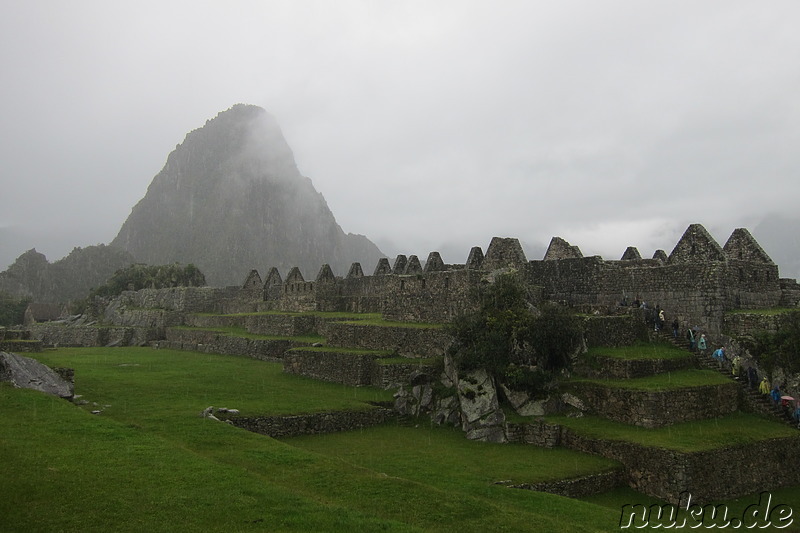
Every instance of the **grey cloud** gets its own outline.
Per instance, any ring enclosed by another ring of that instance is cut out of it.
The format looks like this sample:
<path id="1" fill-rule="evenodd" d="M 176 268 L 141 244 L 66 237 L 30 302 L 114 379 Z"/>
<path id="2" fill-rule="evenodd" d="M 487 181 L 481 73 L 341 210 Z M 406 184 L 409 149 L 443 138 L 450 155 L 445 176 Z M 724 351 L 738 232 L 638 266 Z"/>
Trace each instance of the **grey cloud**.
<path id="1" fill-rule="evenodd" d="M 648 256 L 657 248 L 671 249 L 688 223 L 701 222 L 721 241 L 737 226 L 754 226 L 769 213 L 792 215 L 800 190 L 797 183 L 800 74 L 800 37 L 795 27 L 800 8 L 795 2 L 772 2 L 769 9 L 751 2 L 501 2 L 232 2 L 115 3 L 83 1 L 60 4 L 32 1 L 6 7 L 0 26 L 0 60 L 5 78 L 0 90 L 0 186 L 35 201 L 36 217 L 24 202 L 13 202 L 0 215 L 0 227 L 24 227 L 33 242 L 1 259 L 6 262 L 33 245 L 55 260 L 74 247 L 110 240 L 176 144 L 190 131 L 237 102 L 258 104 L 276 117 L 294 153 L 300 172 L 312 179 L 345 231 L 364 234 L 393 252 L 423 255 L 436 248 L 452 250 L 446 261 L 463 261 L 472 245 L 486 246 L 493 235 L 518 236 L 533 259 L 556 234 L 590 252 L 617 259 L 629 244 Z"/>

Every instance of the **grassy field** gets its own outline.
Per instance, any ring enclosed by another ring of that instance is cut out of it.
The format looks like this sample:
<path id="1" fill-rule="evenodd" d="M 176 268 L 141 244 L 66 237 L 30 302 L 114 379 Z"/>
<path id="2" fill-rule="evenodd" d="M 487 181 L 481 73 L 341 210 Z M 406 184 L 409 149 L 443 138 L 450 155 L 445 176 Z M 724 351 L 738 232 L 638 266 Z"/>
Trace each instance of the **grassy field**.
<path id="1" fill-rule="evenodd" d="M 242 358 L 146 348 L 90 348 L 53 350 L 34 356 L 50 365 L 76 368 L 76 393 L 89 402 L 83 406 L 0 383 L 0 531 L 48 532 L 141 531 L 524 531 L 617 531 L 622 504 L 661 503 L 625 488 L 581 501 L 495 485 L 496 480 L 529 483 L 606 471 L 618 466 L 611 461 L 567 450 L 468 442 L 460 431 L 413 420 L 410 426 L 393 423 L 365 430 L 279 441 L 197 416 L 207 406 L 238 408 L 245 414 L 292 414 L 344 409 L 371 409 L 372 403 L 391 400 L 391 392 L 370 388 L 352 388 L 282 373 L 281 365 Z M 708 441 L 725 441 L 766 431 L 757 418 L 737 415 L 728 419 L 661 430 L 641 430 L 619 425 L 617 438 L 641 439 L 644 431 L 656 442 L 700 448 L 695 434 L 706 434 Z M 564 421 L 609 435 L 611 425 L 587 418 Z M 800 508 L 800 488 L 774 491 L 775 498 Z M 743 507 L 758 500 L 751 497 L 730 504 Z"/>
<path id="2" fill-rule="evenodd" d="M 622 359 L 684 359 L 692 355 L 685 349 L 679 348 L 673 345 L 666 343 L 649 343 L 641 342 L 633 345 L 616 347 L 590 347 L 584 357 L 601 356 Z"/>
<path id="3" fill-rule="evenodd" d="M 678 371 L 667 372 L 638 378 L 622 379 L 573 379 L 566 383 L 577 385 L 581 383 L 590 383 L 618 389 L 646 391 L 659 391 L 690 387 L 730 384 L 731 380 L 712 370 L 687 369 Z"/>
<path id="4" fill-rule="evenodd" d="M 559 416 L 547 417 L 548 421 L 566 426 L 581 434 L 593 437 L 611 440 L 628 441 L 644 445 L 686 452 L 702 451 L 758 441 L 764 439 L 797 436 L 798 430 L 758 416 L 739 412 L 724 417 L 712 419 L 686 422 L 665 427 L 652 429 L 624 424 L 593 416 L 586 416 L 578 418 Z"/>
<path id="5" fill-rule="evenodd" d="M 243 327 L 233 326 L 200 327 L 186 326 L 173 326 L 169 329 L 192 331 L 204 331 L 217 333 L 228 336 L 234 337 L 238 337 L 256 340 L 292 340 L 298 342 L 312 343 L 319 342 L 324 342 L 325 339 L 321 336 L 313 334 L 292 337 L 275 335 L 265 335 L 250 333 Z"/>
<path id="6" fill-rule="evenodd" d="M 279 365 L 241 358 L 145 348 L 62 349 L 37 355 L 45 363 L 76 368 L 76 392 L 90 402 L 82 407 L 30 391 L 0 386 L 0 493 L 0 531 L 372 531 L 608 531 L 618 520 L 619 512 L 603 506 L 536 492 L 510 489 L 492 484 L 503 479 L 535 479 L 608 469 L 613 463 L 578 453 L 468 442 L 456 431 L 434 427 L 411 428 L 390 426 L 305 440 L 303 444 L 278 441 L 197 416 L 208 405 L 238 408 L 244 413 L 294 413 L 344 409 L 369 409 L 370 402 L 390 399 L 392 393 L 376 389 L 346 387 L 283 374 Z M 356 440 L 347 446 L 360 451 L 349 458 L 321 453 L 310 446 L 333 447 L 344 434 Z M 387 460 L 360 465 L 358 458 L 377 460 L 385 447 Z"/>

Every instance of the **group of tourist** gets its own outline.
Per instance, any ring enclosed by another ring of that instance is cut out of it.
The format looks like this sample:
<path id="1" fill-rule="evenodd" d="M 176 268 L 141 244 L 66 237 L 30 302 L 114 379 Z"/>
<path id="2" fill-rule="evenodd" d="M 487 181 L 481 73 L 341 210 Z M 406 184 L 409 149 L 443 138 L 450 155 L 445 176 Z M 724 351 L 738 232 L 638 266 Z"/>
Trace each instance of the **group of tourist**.
<path id="1" fill-rule="evenodd" d="M 722 368 L 729 365 L 733 378 L 744 378 L 752 389 L 758 388 L 761 393 L 769 396 L 774 405 L 789 411 L 794 407 L 791 416 L 800 429 L 800 399 L 796 400 L 790 397 L 783 396 L 781 392 L 783 385 L 775 384 L 771 386 L 766 376 L 759 382 L 758 372 L 755 366 L 750 363 L 745 370 L 741 356 L 737 354 L 732 359 L 728 359 L 724 346 L 720 346 L 712 352 L 711 356 Z M 687 330 L 687 338 L 691 352 L 697 350 L 705 356 L 708 344 L 705 334 L 700 333 L 698 338 L 699 328 L 696 326 Z M 795 401 L 795 405 L 791 405 L 790 401 Z"/>
<path id="2" fill-rule="evenodd" d="M 759 390 L 762 394 L 769 395 L 774 405 L 782 408 L 788 410 L 792 409 L 790 402 L 795 399 L 781 394 L 781 385 L 776 384 L 770 388 L 770 383 L 765 375 L 759 386 Z M 794 410 L 792 413 L 792 419 L 798 424 L 798 428 L 800 428 L 800 399 L 795 401 Z"/>
<path id="3" fill-rule="evenodd" d="M 792 407 L 787 399 L 781 395 L 781 387 L 777 384 L 771 387 L 769 381 L 765 375 L 759 384 L 758 372 L 753 364 L 745 366 L 741 357 L 737 354 L 732 359 L 728 359 L 725 346 L 719 346 L 711 353 L 711 357 L 717 362 L 720 368 L 730 366 L 732 377 L 746 379 L 750 387 L 770 396 L 773 403 L 786 409 L 792 409 Z M 658 305 L 653 309 L 637 297 L 633 302 L 633 306 L 645 310 L 645 321 L 657 332 L 662 330 L 666 320 L 664 310 Z M 710 344 L 705 334 L 701 332 L 700 326 L 687 327 L 686 338 L 691 352 L 699 351 L 705 357 Z M 795 403 L 792 416 L 800 429 L 800 398 Z M 678 339 L 681 325 L 677 317 L 671 323 L 673 338 Z M 627 298 L 623 298 L 621 305 L 627 306 Z"/>

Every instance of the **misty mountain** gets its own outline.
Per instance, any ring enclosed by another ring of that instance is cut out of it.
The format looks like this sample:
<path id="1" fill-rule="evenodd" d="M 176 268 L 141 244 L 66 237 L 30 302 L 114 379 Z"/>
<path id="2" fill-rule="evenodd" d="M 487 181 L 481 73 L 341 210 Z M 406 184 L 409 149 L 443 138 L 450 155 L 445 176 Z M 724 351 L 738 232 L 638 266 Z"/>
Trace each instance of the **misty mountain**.
<path id="1" fill-rule="evenodd" d="M 30 299 L 36 302 L 44 302 L 59 303 L 86 297 L 91 289 L 101 285 L 118 270 L 134 263 L 134 258 L 126 251 L 103 245 L 76 248 L 67 256 L 50 264 L 45 256 L 34 249 L 29 250 L 18 257 L 14 263 L 5 271 L 0 273 L 0 292 L 4 292 L 18 298 Z"/>
<path id="2" fill-rule="evenodd" d="M 343 233 L 322 195 L 315 190 L 310 179 L 300 174 L 291 151 L 275 119 L 258 106 L 239 104 L 209 120 L 202 128 L 190 132 L 169 156 L 163 169 L 155 176 L 144 197 L 134 208 L 111 245 L 127 250 L 140 261 L 150 264 L 193 263 L 203 271 L 210 285 L 239 285 L 253 267 L 265 274 L 267 267 L 276 266 L 285 275 L 291 267 L 298 265 L 306 278 L 313 279 L 323 263 L 329 263 L 337 275 L 344 275 L 352 262 L 359 261 L 367 271 L 383 256 L 380 250 L 364 236 Z"/>

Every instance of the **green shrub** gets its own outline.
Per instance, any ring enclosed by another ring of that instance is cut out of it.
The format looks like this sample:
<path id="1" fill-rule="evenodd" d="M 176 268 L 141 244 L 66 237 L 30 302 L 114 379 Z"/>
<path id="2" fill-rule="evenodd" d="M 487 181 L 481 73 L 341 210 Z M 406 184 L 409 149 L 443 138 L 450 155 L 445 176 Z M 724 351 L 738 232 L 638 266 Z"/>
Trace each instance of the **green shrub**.
<path id="1" fill-rule="evenodd" d="M 0 326 L 7 327 L 12 327 L 23 323 L 25 311 L 29 303 L 29 299 L 18 299 L 4 292 L 0 292 Z"/>
<path id="2" fill-rule="evenodd" d="M 788 373 L 800 372 L 800 311 L 794 311 L 786 314 L 786 319 L 782 321 L 776 333 L 772 333 L 764 331 L 757 332 L 752 335 L 740 337 L 739 339 L 757 360 L 760 367 L 770 376 L 778 366 Z"/>
<path id="3" fill-rule="evenodd" d="M 539 390 L 554 374 L 570 365 L 570 356 L 578 346 L 581 331 L 578 320 L 567 308 L 554 304 L 545 304 L 536 312 L 529 303 L 525 291 L 514 274 L 507 274 L 498 277 L 495 283 L 485 286 L 477 297 L 480 303 L 478 311 L 458 316 L 448 328 L 454 339 L 449 352 L 458 368 L 463 371 L 484 369 L 497 379 L 532 392 Z"/>

